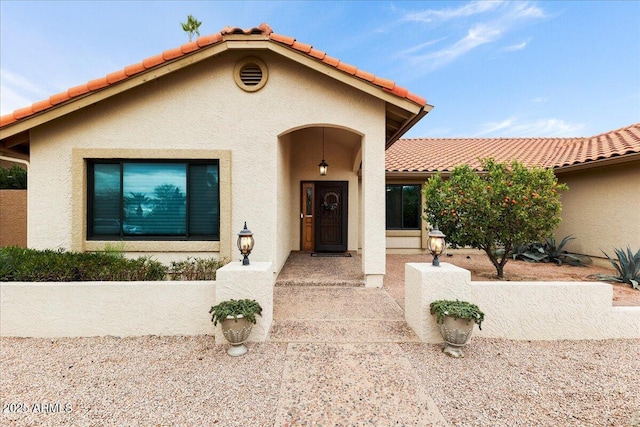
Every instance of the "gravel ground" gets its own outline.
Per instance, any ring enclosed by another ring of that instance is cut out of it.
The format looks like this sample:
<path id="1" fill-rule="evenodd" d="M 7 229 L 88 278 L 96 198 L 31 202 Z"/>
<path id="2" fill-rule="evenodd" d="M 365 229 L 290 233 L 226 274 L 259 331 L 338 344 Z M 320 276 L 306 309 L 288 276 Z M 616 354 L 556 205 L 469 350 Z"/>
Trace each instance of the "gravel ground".
<path id="1" fill-rule="evenodd" d="M 578 427 L 597 426 L 640 427 L 640 340 L 627 340 L 530 342 L 473 338 L 465 350 L 465 358 L 454 360 L 439 351 L 434 352 L 424 345 L 408 343 L 400 344 L 408 353 L 427 391 L 431 395 L 443 416 L 453 426 L 489 426 L 493 427 L 538 426 Z"/>
<path id="2" fill-rule="evenodd" d="M 212 336 L 174 337 L 27 339 L 5 338 L 1 340 L 0 375 L 0 400 L 4 409 L 0 424 L 14 426 L 293 426 L 416 425 L 406 422 L 418 409 L 389 404 L 401 394 L 392 385 L 401 384 L 434 401 L 449 426 L 525 426 L 529 427 L 640 426 L 640 340 L 528 342 L 476 338 L 466 347 L 464 359 L 454 359 L 442 354 L 440 346 L 416 343 L 334 344 L 333 356 L 327 361 L 314 349 L 319 344 L 253 343 L 244 357 L 232 358 L 225 355 L 226 345 L 212 345 Z M 372 411 L 384 410 L 384 415 L 364 421 L 363 405 L 353 405 L 354 398 L 343 386 L 366 378 L 379 389 L 381 384 L 390 386 L 376 392 L 381 403 L 368 402 Z M 334 379 L 327 364 L 339 361 L 350 368 Z M 353 408 L 348 422 L 344 412 L 331 413 L 331 408 L 340 409 Z M 409 365 L 408 370 L 371 368 L 395 365 Z M 313 404 L 322 409 L 321 414 L 310 413 Z M 361 366 L 359 354 L 366 354 L 368 362 Z M 58 409 L 54 405 L 46 414 L 44 404 L 59 404 Z M 300 353 L 318 356 L 301 359 Z M 309 420 L 323 420 L 321 424 Z"/>
<path id="3" fill-rule="evenodd" d="M 244 357 L 232 358 L 226 355 L 227 345 L 213 345 L 213 336 L 183 337 L 149 337 L 130 338 L 101 337 L 87 338 L 41 339 L 3 338 L 0 342 L 0 399 L 3 409 L 0 425 L 25 426 L 272 426 L 277 410 L 287 344 L 250 345 L 250 350 Z M 53 407 L 48 414 L 44 404 Z"/>

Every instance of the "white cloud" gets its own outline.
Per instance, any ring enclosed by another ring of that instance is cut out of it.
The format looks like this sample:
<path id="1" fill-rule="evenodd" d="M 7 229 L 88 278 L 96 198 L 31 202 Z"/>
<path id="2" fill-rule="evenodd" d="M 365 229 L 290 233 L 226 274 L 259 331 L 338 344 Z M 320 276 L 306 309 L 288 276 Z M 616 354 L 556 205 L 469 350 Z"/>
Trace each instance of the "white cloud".
<path id="1" fill-rule="evenodd" d="M 435 43 L 432 42 L 420 43 L 399 53 L 406 57 L 416 65 L 420 65 L 423 69 L 432 70 L 441 67 L 450 63 L 480 46 L 498 41 L 511 31 L 532 20 L 545 17 L 544 11 L 529 2 L 473 2 L 454 9 L 427 10 L 420 12 L 406 14 L 404 18 L 406 20 L 423 23 L 443 22 L 458 19 L 464 23 L 470 19 L 469 28 L 465 36 L 452 43 L 437 50 L 424 52 Z M 517 44 L 511 45 L 504 50 L 512 51 L 524 49 L 528 43 L 528 40 Z M 436 41 L 444 40 L 441 38 Z"/>
<path id="2" fill-rule="evenodd" d="M 47 98 L 50 94 L 48 91 L 17 74 L 0 67 L 0 115 L 8 114 L 19 108 L 26 107 L 39 100 Z"/>
<path id="3" fill-rule="evenodd" d="M 533 97 L 535 98 L 531 99 L 531 102 L 536 103 L 545 103 L 549 100 L 548 99 L 547 97 Z"/>
<path id="4" fill-rule="evenodd" d="M 492 42 L 500 37 L 502 33 L 501 29 L 481 24 L 477 24 L 469 30 L 466 36 L 450 46 L 439 50 L 412 58 L 416 62 L 428 64 L 431 69 L 437 68 L 452 62 L 461 55 L 463 55 L 481 45 Z"/>
<path id="5" fill-rule="evenodd" d="M 524 41 L 524 42 L 517 44 L 511 45 L 504 48 L 504 50 L 510 52 L 522 50 L 527 46 L 528 42 L 529 41 Z"/>
<path id="6" fill-rule="evenodd" d="M 491 122 L 483 125 L 483 130 L 476 135 L 480 136 L 481 135 L 494 134 L 505 129 L 509 129 L 513 124 L 516 119 L 515 117 L 511 117 L 501 122 Z"/>
<path id="7" fill-rule="evenodd" d="M 427 23 L 447 21 L 452 19 L 471 16 L 484 13 L 495 9 L 500 6 L 501 2 L 495 1 L 475 1 L 456 8 L 451 8 L 436 10 L 430 9 L 405 15 L 405 20 Z"/>
<path id="8" fill-rule="evenodd" d="M 580 131 L 584 128 L 584 124 L 578 123 L 568 123 L 563 120 L 554 118 L 537 119 L 530 121 L 524 121 L 520 120 L 515 117 L 511 117 L 499 122 L 490 122 L 483 125 L 482 130 L 474 136 L 499 137 L 568 137 L 577 136 Z"/>
<path id="9" fill-rule="evenodd" d="M 427 47 L 435 44 L 446 39 L 446 37 L 445 37 L 434 40 L 431 40 L 417 45 L 407 49 L 400 52 L 399 51 L 400 55 L 408 55 L 414 53 Z"/>

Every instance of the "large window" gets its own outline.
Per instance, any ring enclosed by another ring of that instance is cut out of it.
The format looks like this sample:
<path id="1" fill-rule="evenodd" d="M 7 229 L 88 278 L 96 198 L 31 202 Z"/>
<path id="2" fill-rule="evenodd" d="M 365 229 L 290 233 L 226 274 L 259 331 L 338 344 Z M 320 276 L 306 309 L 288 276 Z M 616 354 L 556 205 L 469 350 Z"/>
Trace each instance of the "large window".
<path id="1" fill-rule="evenodd" d="M 386 187 L 386 228 L 393 230 L 419 230 L 421 227 L 421 185 L 406 185 L 388 184 Z"/>
<path id="2" fill-rule="evenodd" d="M 93 160 L 88 162 L 88 217 L 87 237 L 91 239 L 118 239 L 145 240 L 162 239 L 219 240 L 220 228 L 219 164 L 216 160 L 202 161 L 181 161 Z"/>

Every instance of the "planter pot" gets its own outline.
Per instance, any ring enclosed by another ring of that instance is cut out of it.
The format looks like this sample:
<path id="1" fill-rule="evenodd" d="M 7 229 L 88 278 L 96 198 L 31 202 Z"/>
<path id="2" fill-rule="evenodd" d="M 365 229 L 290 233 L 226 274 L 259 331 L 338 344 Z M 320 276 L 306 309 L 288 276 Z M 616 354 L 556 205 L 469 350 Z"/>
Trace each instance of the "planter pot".
<path id="1" fill-rule="evenodd" d="M 251 332 L 253 324 L 247 320 L 240 314 L 236 320 L 233 316 L 228 316 L 227 319 L 221 322 L 222 332 L 224 336 L 231 345 L 227 352 L 231 356 L 240 356 L 246 353 L 248 350 L 244 343 L 248 338 Z"/>
<path id="2" fill-rule="evenodd" d="M 445 316 L 444 318 L 444 322 L 439 325 L 440 332 L 446 344 L 443 352 L 453 357 L 465 357 L 462 349 L 467 343 L 471 337 L 474 325 L 474 321 L 470 320 Z"/>

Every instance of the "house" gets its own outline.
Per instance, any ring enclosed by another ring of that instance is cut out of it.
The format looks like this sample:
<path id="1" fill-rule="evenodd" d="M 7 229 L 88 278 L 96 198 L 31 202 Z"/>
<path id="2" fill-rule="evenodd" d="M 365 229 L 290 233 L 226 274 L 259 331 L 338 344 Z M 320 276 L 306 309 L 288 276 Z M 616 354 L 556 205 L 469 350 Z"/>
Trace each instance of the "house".
<path id="1" fill-rule="evenodd" d="M 381 286 L 385 268 L 385 193 L 385 150 L 433 108 L 425 100 L 393 82 L 349 65 L 293 38 L 274 33 L 266 23 L 251 29 L 227 28 L 73 88 L 0 118 L 0 156 L 29 160 L 28 223 L 28 246 L 39 249 L 60 247 L 76 251 L 97 251 L 124 239 L 127 254 L 151 254 L 161 261 L 197 256 L 217 256 L 237 259 L 236 239 L 245 222 L 257 240 L 251 258 L 272 261 L 279 272 L 291 251 L 361 251 L 366 286 Z M 326 175 L 319 174 L 319 162 L 330 165 Z"/>
<path id="2" fill-rule="evenodd" d="M 519 161 L 528 166 L 538 166 L 552 169 L 560 182 L 566 183 L 570 189 L 562 195 L 562 221 L 555 235 L 559 239 L 570 234 L 577 238 L 567 246 L 573 252 L 602 257 L 602 250 L 613 256 L 613 249 L 629 246 L 635 251 L 640 247 L 640 122 L 627 127 L 590 137 L 560 138 L 474 138 L 442 139 L 430 138 L 400 139 L 386 151 L 387 213 L 387 248 L 391 251 L 423 250 L 426 242 L 425 224 L 418 224 L 421 220 L 418 212 L 406 202 L 402 209 L 398 208 L 401 202 L 389 203 L 389 198 L 398 200 L 399 189 L 415 198 L 424 182 L 435 173 L 442 173 L 445 177 L 456 165 L 467 164 L 481 172 L 479 159 L 491 157 L 501 162 Z M 399 212 L 412 211 L 409 218 L 399 219 Z M 410 224 L 406 228 L 402 221 Z"/>
<path id="3" fill-rule="evenodd" d="M 0 158 L 28 161 L 30 165 L 28 204 L 28 246 L 35 248 L 61 247 L 77 251 L 94 251 L 123 239 L 130 254 L 151 254 L 164 262 L 189 256 L 217 256 L 237 259 L 236 236 L 245 222 L 255 235 L 256 243 L 252 258 L 273 261 L 278 272 L 291 251 L 361 251 L 363 272 L 369 286 L 382 286 L 386 251 L 425 251 L 427 231 L 422 216 L 422 184 L 435 172 L 445 173 L 464 162 L 479 168 L 478 159 L 488 157 L 551 168 L 571 189 L 563 195 L 563 220 L 556 236 L 575 235 L 570 250 L 598 257 L 615 247 L 640 245 L 640 197 L 636 197 L 640 173 L 640 124 L 587 138 L 515 138 L 401 139 L 402 135 L 433 108 L 425 100 L 390 81 L 356 68 L 292 38 L 276 34 L 265 24 L 252 29 L 227 28 L 61 93 L 0 118 Z M 329 163 L 329 173 L 321 176 L 318 163 Z"/>

